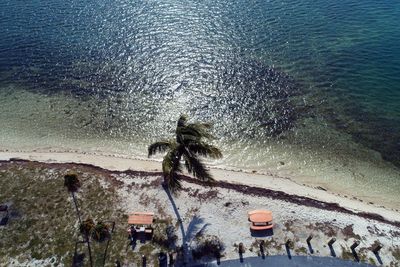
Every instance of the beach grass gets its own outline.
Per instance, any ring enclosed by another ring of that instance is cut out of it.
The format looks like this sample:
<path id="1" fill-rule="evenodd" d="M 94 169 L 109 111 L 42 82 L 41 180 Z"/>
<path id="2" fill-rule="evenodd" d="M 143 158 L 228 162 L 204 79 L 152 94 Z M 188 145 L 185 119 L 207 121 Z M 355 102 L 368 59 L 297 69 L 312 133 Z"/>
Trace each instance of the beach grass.
<path id="1" fill-rule="evenodd" d="M 178 228 L 179 224 L 174 216 L 166 195 L 161 186 L 162 179 L 160 173 L 154 172 L 127 171 L 123 172 L 111 171 L 86 164 L 51 164 L 28 161 L 14 161 L 0 161 L 0 204 L 8 204 L 10 208 L 10 219 L 8 224 L 0 228 L 0 266 L 30 265 L 49 266 L 71 266 L 76 242 L 82 239 L 78 231 L 78 220 L 72 198 L 64 186 L 64 175 L 68 172 L 72 171 L 78 174 L 82 185 L 76 195 L 78 204 L 83 220 L 90 217 L 96 222 L 116 223 L 106 258 L 106 266 L 113 266 L 118 259 L 123 264 L 141 264 L 142 255 L 146 255 L 148 266 L 157 266 L 157 254 L 162 251 L 170 252 L 181 244 Z M 291 198 L 278 199 L 266 194 L 259 195 L 261 189 L 255 187 L 250 190 L 248 186 L 221 182 L 218 186 L 206 188 L 185 177 L 184 189 L 176 199 L 184 224 L 189 226 L 196 218 L 200 218 L 194 236 L 202 234 L 218 236 L 227 247 L 222 257 L 230 259 L 238 256 L 238 244 L 243 242 L 247 256 L 260 255 L 260 242 L 264 241 L 265 255 L 269 256 L 286 254 L 285 243 L 290 238 L 293 242 L 290 248 L 294 256 L 303 256 L 310 255 L 305 241 L 309 233 L 313 235 L 312 245 L 315 256 L 330 257 L 330 252 L 326 243 L 333 237 L 338 239 L 333 248 L 340 259 L 355 260 L 349 247 L 356 239 L 363 242 L 357 250 L 360 261 L 372 263 L 377 259 L 371 251 L 372 244 L 382 243 L 384 247 L 381 252 L 381 257 L 391 264 L 399 261 L 400 253 L 399 246 L 391 243 L 392 239 L 400 236 L 397 226 L 389 225 L 356 215 L 307 206 L 307 203 L 293 203 Z M 144 244 L 137 244 L 134 251 L 129 243 L 127 231 L 127 214 L 135 210 L 153 210 L 157 214 L 155 222 L 153 240 Z M 260 204 L 266 202 L 276 215 L 273 237 L 255 238 L 248 233 L 247 210 Z M 103 259 L 106 242 L 98 243 L 92 241 L 92 253 L 95 266 L 103 266 Z M 85 254 L 84 263 L 89 267 L 89 261 L 86 243 L 78 243 L 76 252 Z M 220 227 L 228 218 L 231 225 L 229 228 Z M 292 196 L 297 201 L 299 196 Z"/>
<path id="2" fill-rule="evenodd" d="M 63 175 L 70 170 L 69 167 L 59 168 L 47 168 L 29 162 L 22 164 L 0 164 L 0 203 L 7 203 L 10 207 L 10 219 L 8 224 L 0 230 L 0 266 L 26 264 L 33 261 L 44 264 L 71 266 L 76 242 L 83 239 L 78 232 L 78 219 L 70 195 L 63 185 Z M 89 216 L 96 221 L 116 221 L 116 227 L 109 246 L 106 261 L 106 266 L 113 266 L 116 260 L 122 260 L 133 263 L 141 261 L 140 253 L 155 258 L 154 253 L 159 250 L 157 244 L 151 244 L 141 247 L 139 251 L 134 252 L 128 247 L 127 224 L 127 216 L 118 204 L 120 198 L 113 187 L 105 187 L 103 183 L 107 183 L 106 174 L 88 172 L 80 168 L 75 168 L 83 185 L 77 194 L 78 204 L 84 219 Z M 93 257 L 95 266 L 102 266 L 104 249 L 107 242 L 100 243 L 92 242 Z M 86 244 L 77 244 L 78 253 L 86 253 L 85 265 L 89 264 Z"/>

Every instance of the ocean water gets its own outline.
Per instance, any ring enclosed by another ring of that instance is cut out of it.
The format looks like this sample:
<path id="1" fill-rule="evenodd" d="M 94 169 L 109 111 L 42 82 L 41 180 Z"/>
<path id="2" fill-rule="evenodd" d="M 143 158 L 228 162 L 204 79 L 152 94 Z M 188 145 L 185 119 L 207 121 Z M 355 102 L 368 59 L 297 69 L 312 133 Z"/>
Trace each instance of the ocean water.
<path id="1" fill-rule="evenodd" d="M 28 1 L 2 0 L 0 6 L 0 150 L 51 150 L 119 154 L 134 157 L 146 157 L 146 146 L 155 140 L 172 137 L 176 121 L 181 113 L 186 113 L 195 121 L 214 122 L 216 139 L 214 143 L 223 149 L 225 159 L 209 163 L 214 166 L 272 173 L 303 183 L 323 186 L 334 191 L 393 207 L 400 205 L 400 117 L 400 1 L 347 0 L 341 1 L 264 1 L 193 0 L 135 1 L 80 1 L 72 0 Z"/>

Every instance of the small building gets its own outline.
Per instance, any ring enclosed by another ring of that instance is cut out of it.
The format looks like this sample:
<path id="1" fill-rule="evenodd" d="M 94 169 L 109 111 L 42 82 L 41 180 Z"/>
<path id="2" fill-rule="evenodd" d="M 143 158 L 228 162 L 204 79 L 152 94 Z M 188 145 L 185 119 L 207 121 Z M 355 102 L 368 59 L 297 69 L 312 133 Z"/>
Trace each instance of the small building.
<path id="1" fill-rule="evenodd" d="M 154 213 L 152 212 L 134 212 L 129 215 L 128 220 L 128 224 L 129 224 L 131 228 L 129 230 L 133 235 L 132 230 L 133 229 L 138 233 L 152 234 L 153 230 L 152 225 L 154 221 Z"/>

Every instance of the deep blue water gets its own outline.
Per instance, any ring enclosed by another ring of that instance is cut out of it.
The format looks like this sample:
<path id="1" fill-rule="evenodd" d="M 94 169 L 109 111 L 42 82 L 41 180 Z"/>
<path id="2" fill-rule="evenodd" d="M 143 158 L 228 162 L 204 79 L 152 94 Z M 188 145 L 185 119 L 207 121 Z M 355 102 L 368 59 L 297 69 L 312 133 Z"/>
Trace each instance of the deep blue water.
<path id="1" fill-rule="evenodd" d="M 105 100 L 109 107 L 107 114 L 92 114 L 99 121 L 112 117 L 116 123 L 103 128 L 104 135 L 117 136 L 132 135 L 151 139 L 160 135 L 160 126 L 155 126 L 155 121 L 172 122 L 184 111 L 196 119 L 215 122 L 218 134 L 229 141 L 277 138 L 288 131 L 293 131 L 303 118 L 322 118 L 342 132 L 349 133 L 355 141 L 380 152 L 385 159 L 400 166 L 400 45 L 400 2 L 395 0 L 377 1 L 370 0 L 360 1 L 354 0 L 332 1 L 327 0 L 283 1 L 266 0 L 241 1 L 216 0 L 114 1 L 81 1 L 71 0 L 31 1 L 1 0 L 0 8 L 0 87 L 12 84 L 44 96 L 66 92 L 79 99 L 90 97 Z"/>

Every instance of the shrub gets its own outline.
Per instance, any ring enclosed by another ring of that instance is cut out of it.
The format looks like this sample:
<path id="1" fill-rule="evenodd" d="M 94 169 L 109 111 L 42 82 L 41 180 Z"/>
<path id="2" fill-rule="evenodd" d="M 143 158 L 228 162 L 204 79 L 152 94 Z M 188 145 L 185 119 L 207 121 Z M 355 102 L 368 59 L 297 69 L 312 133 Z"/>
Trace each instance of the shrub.
<path id="1" fill-rule="evenodd" d="M 176 234 L 176 230 L 174 226 L 172 225 L 168 225 L 166 229 L 166 233 L 168 242 L 169 248 L 173 248 L 176 247 L 176 240 L 177 242 L 178 236 Z"/>
<path id="2" fill-rule="evenodd" d="M 155 228 L 153 233 L 152 242 L 168 250 L 168 249 L 172 249 L 176 247 L 177 236 L 175 232 L 175 228 L 172 225 L 166 226 L 160 224 Z"/>
<path id="3" fill-rule="evenodd" d="M 222 253 L 225 249 L 225 247 L 222 241 L 216 236 L 203 236 L 205 237 L 200 237 L 194 240 L 195 241 L 191 248 L 192 250 L 192 254 L 194 259 L 199 259 L 205 256 L 214 256 L 218 258 L 221 257 Z"/>

